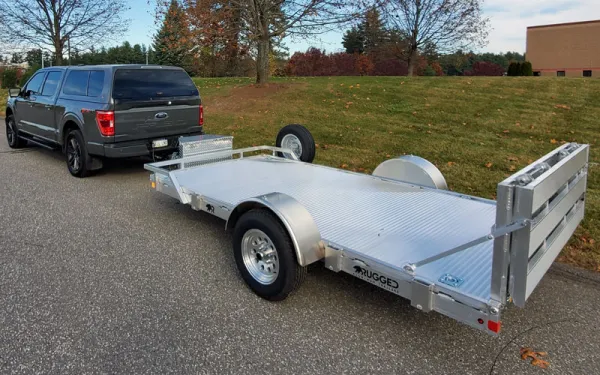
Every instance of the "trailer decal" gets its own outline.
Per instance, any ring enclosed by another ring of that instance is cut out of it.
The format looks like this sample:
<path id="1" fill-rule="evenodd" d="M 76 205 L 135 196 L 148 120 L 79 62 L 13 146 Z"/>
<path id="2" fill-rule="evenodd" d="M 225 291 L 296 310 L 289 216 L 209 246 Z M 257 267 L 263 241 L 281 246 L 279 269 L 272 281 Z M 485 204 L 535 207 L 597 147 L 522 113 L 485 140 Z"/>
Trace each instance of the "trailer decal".
<path id="1" fill-rule="evenodd" d="M 385 289 L 395 292 L 399 285 L 397 281 L 392 279 L 388 277 L 377 273 L 355 264 L 354 269 L 356 276 L 366 281 L 377 283 L 380 286 Z"/>

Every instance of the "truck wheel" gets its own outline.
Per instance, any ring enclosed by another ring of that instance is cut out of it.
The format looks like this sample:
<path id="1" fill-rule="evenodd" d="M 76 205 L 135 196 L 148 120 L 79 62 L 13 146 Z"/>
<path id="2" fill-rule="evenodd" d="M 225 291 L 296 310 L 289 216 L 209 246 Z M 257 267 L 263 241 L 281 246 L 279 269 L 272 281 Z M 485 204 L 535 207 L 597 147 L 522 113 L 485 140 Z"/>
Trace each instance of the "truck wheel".
<path id="1" fill-rule="evenodd" d="M 315 142 L 313 136 L 307 128 L 298 124 L 291 124 L 282 128 L 279 132 L 276 139 L 276 146 L 284 148 L 291 149 L 298 158 L 300 160 L 304 162 L 311 163 L 315 156 Z M 278 153 L 278 156 L 287 158 L 291 158 L 288 154 Z"/>
<path id="2" fill-rule="evenodd" d="M 9 115 L 6 120 L 6 133 L 8 144 L 10 148 L 20 148 L 26 146 L 26 141 L 20 138 L 19 138 L 14 117 L 13 115 Z"/>
<path id="3" fill-rule="evenodd" d="M 279 301 L 284 299 L 292 292 L 299 287 L 306 275 L 306 268 L 299 265 L 296 256 L 289 234 L 277 218 L 269 211 L 265 209 L 254 209 L 241 216 L 234 229 L 233 242 L 234 257 L 239 271 L 246 284 L 259 296 L 270 301 Z"/>
<path id="4" fill-rule="evenodd" d="M 79 130 L 71 130 L 67 135 L 65 141 L 65 150 L 67 166 L 69 171 L 73 176 L 81 178 L 89 176 L 91 171 L 90 167 L 92 162 L 91 158 L 87 152 L 82 134 Z"/>

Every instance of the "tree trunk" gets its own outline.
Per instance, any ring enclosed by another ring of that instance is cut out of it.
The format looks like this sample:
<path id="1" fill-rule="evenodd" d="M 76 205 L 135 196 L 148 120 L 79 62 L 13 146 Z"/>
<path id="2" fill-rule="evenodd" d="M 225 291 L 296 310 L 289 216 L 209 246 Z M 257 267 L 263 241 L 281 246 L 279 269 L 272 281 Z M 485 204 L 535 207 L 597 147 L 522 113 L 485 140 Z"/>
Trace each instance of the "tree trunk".
<path id="1" fill-rule="evenodd" d="M 63 43 L 59 40 L 55 40 L 54 44 L 55 54 L 55 66 L 59 66 L 63 64 L 63 57 L 64 43 Z"/>
<path id="2" fill-rule="evenodd" d="M 257 67 L 257 77 L 256 84 L 262 84 L 267 83 L 268 79 L 269 69 L 269 61 L 270 41 L 268 37 L 261 37 L 258 41 Z"/>
<path id="3" fill-rule="evenodd" d="M 417 52 L 416 48 L 411 48 L 411 50 L 408 59 L 408 76 L 414 76 L 414 69 L 417 58 Z"/>

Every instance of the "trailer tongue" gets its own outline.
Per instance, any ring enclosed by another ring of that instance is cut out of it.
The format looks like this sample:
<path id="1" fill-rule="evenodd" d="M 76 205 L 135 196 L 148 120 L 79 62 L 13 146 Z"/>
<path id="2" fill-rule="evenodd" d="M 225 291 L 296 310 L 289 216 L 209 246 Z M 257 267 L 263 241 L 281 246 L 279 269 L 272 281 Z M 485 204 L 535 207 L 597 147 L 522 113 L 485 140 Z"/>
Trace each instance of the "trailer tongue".
<path id="1" fill-rule="evenodd" d="M 410 300 L 412 305 L 423 311 L 437 311 L 476 328 L 495 334 L 500 331 L 500 311 L 511 301 L 521 308 L 583 218 L 589 149 L 588 145 L 565 144 L 498 184 L 497 202 L 444 190 L 445 180 L 433 165 L 417 157 L 396 159 L 385 167 L 376 169 L 378 176 L 361 174 L 299 161 L 293 150 L 276 147 L 262 146 L 233 150 L 231 137 L 208 136 L 181 140 L 182 158 L 145 165 L 155 189 L 191 206 L 226 220 L 226 228 L 234 229 L 234 253 L 240 273 L 253 291 L 270 300 L 282 299 L 299 286 L 309 264 L 320 261 L 333 272 L 345 272 Z"/>

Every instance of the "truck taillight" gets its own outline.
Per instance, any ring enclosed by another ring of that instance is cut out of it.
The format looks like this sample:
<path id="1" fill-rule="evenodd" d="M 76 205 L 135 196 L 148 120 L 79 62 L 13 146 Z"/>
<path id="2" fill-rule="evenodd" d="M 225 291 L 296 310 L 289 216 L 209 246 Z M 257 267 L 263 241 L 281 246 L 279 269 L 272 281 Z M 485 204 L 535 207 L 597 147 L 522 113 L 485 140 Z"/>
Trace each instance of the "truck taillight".
<path id="1" fill-rule="evenodd" d="M 96 111 L 96 121 L 101 134 L 104 136 L 115 136 L 115 115 L 113 111 Z"/>
<path id="2" fill-rule="evenodd" d="M 203 105 L 200 105 L 199 108 L 199 126 L 203 126 L 204 118 Z"/>

